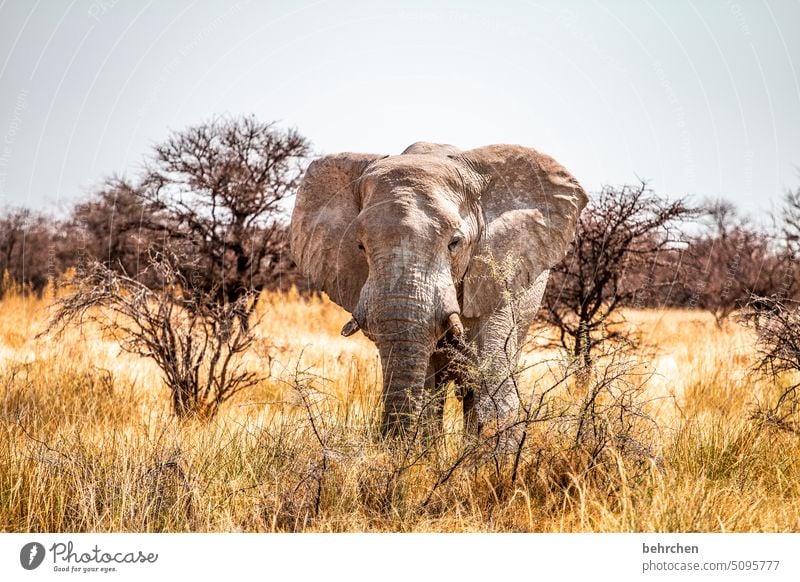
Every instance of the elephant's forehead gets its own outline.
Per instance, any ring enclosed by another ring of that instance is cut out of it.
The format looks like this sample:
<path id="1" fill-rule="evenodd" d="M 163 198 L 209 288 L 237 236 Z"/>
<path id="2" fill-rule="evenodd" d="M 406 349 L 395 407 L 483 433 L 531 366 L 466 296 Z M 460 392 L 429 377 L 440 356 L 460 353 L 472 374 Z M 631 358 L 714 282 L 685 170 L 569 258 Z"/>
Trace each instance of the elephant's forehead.
<path id="1" fill-rule="evenodd" d="M 374 163 L 363 176 L 365 182 L 374 188 L 385 187 L 414 187 L 420 195 L 431 194 L 443 187 L 457 188 L 463 185 L 463 178 L 456 164 L 447 158 L 439 156 L 419 155 L 411 155 L 407 154 L 400 156 L 390 156 Z"/>
<path id="2" fill-rule="evenodd" d="M 445 227 L 456 227 L 459 223 L 459 205 L 443 194 L 435 191 L 422 195 L 418 189 L 413 189 L 400 185 L 389 192 L 375 192 L 371 197 L 356 220 L 359 230 L 366 230 L 378 225 L 381 230 L 388 228 L 392 229 L 396 227 L 398 231 L 418 232 L 430 229 L 437 231 Z"/>
<path id="3" fill-rule="evenodd" d="M 404 154 L 400 156 L 391 156 L 374 163 L 362 177 L 363 199 L 365 205 L 392 203 L 399 203 L 399 209 L 421 208 L 428 212 L 444 215 L 458 212 L 459 208 L 469 196 L 473 196 L 476 185 L 474 178 L 450 159 L 441 156 L 415 155 Z"/>

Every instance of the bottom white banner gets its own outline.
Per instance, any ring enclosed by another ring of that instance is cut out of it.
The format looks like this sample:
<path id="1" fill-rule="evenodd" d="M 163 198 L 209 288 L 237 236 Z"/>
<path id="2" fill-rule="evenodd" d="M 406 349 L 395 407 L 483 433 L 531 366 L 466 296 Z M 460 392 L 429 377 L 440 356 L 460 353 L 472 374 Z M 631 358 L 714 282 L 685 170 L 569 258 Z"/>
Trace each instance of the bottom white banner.
<path id="1" fill-rule="evenodd" d="M 144 578 L 185 580 L 193 575 L 206 580 L 215 577 L 256 577 L 260 580 L 388 580 L 431 579 L 539 580 L 555 577 L 565 580 L 772 580 L 800 580 L 799 534 L 39 534 L 0 534 L 0 580 L 140 580 Z"/>

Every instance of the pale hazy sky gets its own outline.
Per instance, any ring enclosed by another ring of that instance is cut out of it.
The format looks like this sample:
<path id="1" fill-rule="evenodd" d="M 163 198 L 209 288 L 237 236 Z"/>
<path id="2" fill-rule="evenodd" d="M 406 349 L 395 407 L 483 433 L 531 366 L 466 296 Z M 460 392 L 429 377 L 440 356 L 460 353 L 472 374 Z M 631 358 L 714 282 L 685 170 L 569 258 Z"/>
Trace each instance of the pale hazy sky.
<path id="1" fill-rule="evenodd" d="M 774 207 L 785 190 L 800 185 L 800 0 L 588 1 L 425 2 L 335 1 L 265 2 L 84 0 L 0 0 L 0 204 L 62 210 L 112 173 L 134 175 L 148 147 L 174 130 L 222 114 L 251 114 L 298 128 L 321 154 L 345 150 L 396 153 L 417 140 L 445 142 L 466 148 L 492 143 L 521 143 L 554 155 L 590 190 L 647 177 L 656 191 L 672 196 L 725 197 L 753 213 Z"/>

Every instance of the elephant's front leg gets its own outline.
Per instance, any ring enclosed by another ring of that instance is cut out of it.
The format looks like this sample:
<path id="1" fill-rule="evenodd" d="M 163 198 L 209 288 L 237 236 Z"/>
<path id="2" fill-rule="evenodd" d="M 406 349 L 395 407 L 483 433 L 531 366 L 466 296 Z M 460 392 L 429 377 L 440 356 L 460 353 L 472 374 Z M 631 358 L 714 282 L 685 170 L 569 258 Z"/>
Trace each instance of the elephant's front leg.
<path id="1" fill-rule="evenodd" d="M 518 363 L 527 333 L 540 305 L 549 273 L 545 271 L 535 280 L 534 284 L 512 300 L 496 309 L 489 318 L 475 320 L 474 342 L 477 349 L 477 360 L 471 384 L 472 388 L 471 400 L 464 398 L 465 425 L 481 435 L 499 435 L 502 449 L 513 447 L 517 440 L 520 401 L 518 381 Z"/>
<path id="2" fill-rule="evenodd" d="M 519 404 L 516 377 L 520 336 L 517 330 L 521 322 L 515 321 L 509 308 L 497 309 L 491 319 L 479 319 L 469 320 L 466 324 L 472 331 L 470 357 L 464 359 L 465 365 L 457 390 L 462 401 L 465 433 L 475 436 L 496 433 L 515 419 Z"/>

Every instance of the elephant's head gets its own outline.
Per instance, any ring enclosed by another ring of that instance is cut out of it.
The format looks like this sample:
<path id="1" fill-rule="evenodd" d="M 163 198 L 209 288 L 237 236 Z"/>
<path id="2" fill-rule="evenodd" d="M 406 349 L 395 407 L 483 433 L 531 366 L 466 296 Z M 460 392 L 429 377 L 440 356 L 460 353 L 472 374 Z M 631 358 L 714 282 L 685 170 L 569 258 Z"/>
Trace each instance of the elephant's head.
<path id="1" fill-rule="evenodd" d="M 330 298 L 354 316 L 342 333 L 349 334 L 360 328 L 377 345 L 382 362 L 384 383 L 384 431 L 404 427 L 420 406 L 415 399 L 422 391 L 430 358 L 440 337 L 449 332 L 458 335 L 463 332 L 461 318 L 473 323 L 490 314 L 502 304 L 504 294 L 488 273 L 487 255 L 501 261 L 510 254 L 518 261 L 511 291 L 525 289 L 544 271 L 561 260 L 574 235 L 578 215 L 586 203 L 586 195 L 575 179 L 557 161 L 532 149 L 514 145 L 494 145 L 467 151 L 437 144 L 417 143 L 395 156 L 347 153 L 325 156 L 311 163 L 299 190 L 291 224 L 291 244 L 296 263 Z"/>

